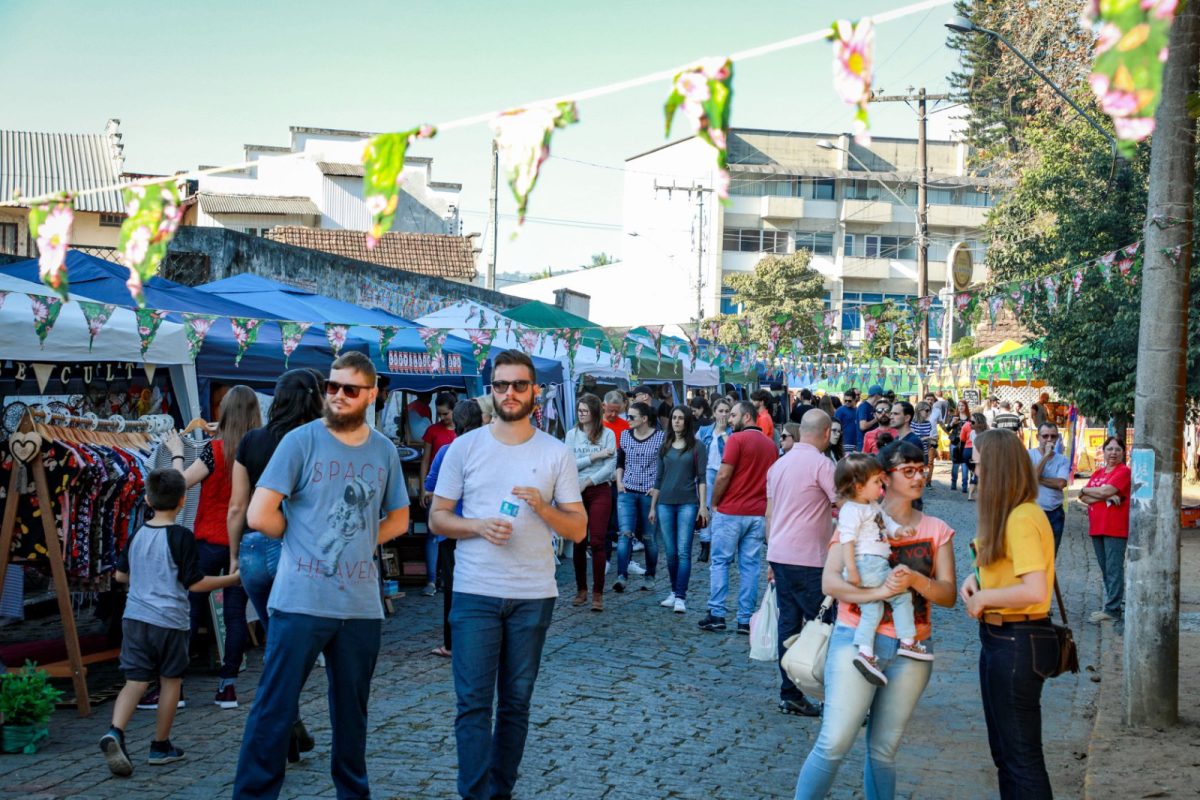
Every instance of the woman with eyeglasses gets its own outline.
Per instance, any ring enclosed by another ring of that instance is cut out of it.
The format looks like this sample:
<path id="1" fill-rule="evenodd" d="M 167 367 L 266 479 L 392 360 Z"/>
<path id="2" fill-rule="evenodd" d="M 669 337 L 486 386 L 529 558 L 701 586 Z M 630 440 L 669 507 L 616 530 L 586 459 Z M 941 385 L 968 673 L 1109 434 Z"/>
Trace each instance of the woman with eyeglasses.
<path id="1" fill-rule="evenodd" d="M 831 419 L 830 437 L 829 444 L 824 453 L 835 464 L 844 458 L 843 441 L 843 437 L 844 433 L 842 423 L 836 419 Z"/>
<path id="2" fill-rule="evenodd" d="M 652 527 L 657 523 L 662 535 L 671 587 L 670 594 L 659 604 L 679 614 L 686 613 L 686 596 L 691 574 L 691 552 L 695 526 L 698 519 L 706 526 L 709 518 L 705 474 L 708 459 L 703 443 L 696 439 L 694 418 L 690 409 L 684 406 L 675 406 L 670 415 L 670 430 L 659 449 L 657 476 L 648 518 Z"/>
<path id="3" fill-rule="evenodd" d="M 820 731 L 799 775 L 794 795 L 797 800 L 823 798 L 829 793 L 844 758 L 854 744 L 869 714 L 865 740 L 864 794 L 872 800 L 895 798 L 896 772 L 895 759 L 907 725 L 932 673 L 932 662 L 898 656 L 899 641 L 890 617 L 877 628 L 873 652 L 887 683 L 878 687 L 867 681 L 852 664 L 858 649 L 853 640 L 861 616 L 857 604 L 881 600 L 907 590 L 912 594 L 918 641 L 933 652 L 931 603 L 951 608 L 955 603 L 956 580 L 952 530 L 945 522 L 915 509 L 912 504 L 923 495 L 926 462 L 921 447 L 902 440 L 885 447 L 877 456 L 886 473 L 887 492 L 882 502 L 884 512 L 902 527 L 911 527 L 915 534 L 890 543 L 896 564 L 883 587 L 863 588 L 850 583 L 843 575 L 845 560 L 835 532 L 822 574 L 822 591 L 838 601 L 836 622 L 828 643 L 825 674 L 825 696 Z"/>
<path id="4" fill-rule="evenodd" d="M 979 620 L 980 651 L 979 674 L 984 714 L 992 756 L 998 772 L 1000 795 L 1004 800 L 1049 800 L 1053 795 L 1043 755 L 1040 701 L 1044 680 L 1052 674 L 1059 661 L 1059 642 L 1048 615 L 1055 575 L 1053 537 L 1049 522 L 1037 503 L 1038 483 L 1032 462 L 1019 439 L 1007 430 L 982 430 L 976 434 L 973 451 L 979 491 L 977 536 L 970 547 L 975 557 L 975 569 L 962 584 L 960 593 L 970 617 Z"/>
<path id="5" fill-rule="evenodd" d="M 1090 616 L 1090 622 L 1098 623 L 1108 620 L 1120 621 L 1123 617 L 1124 563 L 1130 516 L 1131 472 L 1125 461 L 1125 444 L 1118 436 L 1109 436 L 1103 446 L 1104 464 L 1094 471 L 1086 486 L 1081 490 L 1079 499 L 1088 507 L 1089 533 L 1102 574 L 1104 586 L 1104 607 Z"/>
<path id="6" fill-rule="evenodd" d="M 603 612 L 603 592 L 606 567 L 606 538 L 611 511 L 611 484 L 615 477 L 617 458 L 616 436 L 604 423 L 600 398 L 592 394 L 582 394 L 578 400 L 576 426 L 567 433 L 565 442 L 574 455 L 584 507 L 588 517 L 588 541 L 586 546 L 582 543 L 574 545 L 573 560 L 577 591 L 572 605 L 581 606 L 588 601 L 587 556 L 589 548 L 592 556 L 592 612 Z"/>
<path id="7" fill-rule="evenodd" d="M 782 431 L 780 435 L 780 447 L 782 454 L 787 454 L 798 441 L 799 437 L 800 425 L 794 422 L 787 422 L 782 427 Z"/>

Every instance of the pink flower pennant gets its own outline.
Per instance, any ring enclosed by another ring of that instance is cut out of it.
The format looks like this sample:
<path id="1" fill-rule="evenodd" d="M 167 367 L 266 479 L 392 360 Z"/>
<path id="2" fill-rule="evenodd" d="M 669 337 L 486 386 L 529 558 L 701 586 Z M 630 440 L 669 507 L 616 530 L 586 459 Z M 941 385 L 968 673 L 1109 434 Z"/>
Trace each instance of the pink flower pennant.
<path id="1" fill-rule="evenodd" d="M 579 122 L 577 106 L 572 100 L 549 106 L 538 106 L 507 111 L 495 118 L 490 125 L 495 137 L 499 161 L 517 204 L 519 225 L 524 223 L 529 196 L 535 187 L 541 166 L 550 154 L 550 142 L 554 131 Z"/>
<path id="2" fill-rule="evenodd" d="M 44 342 L 54 325 L 63 305 L 63 299 L 56 297 L 50 297 L 30 294 L 31 308 L 34 318 L 35 332 L 44 348 Z"/>
<path id="3" fill-rule="evenodd" d="M 875 38 L 872 20 L 867 18 L 855 23 L 845 19 L 834 22 L 828 37 L 834 43 L 833 80 L 835 90 L 845 103 L 856 106 L 853 128 L 855 141 L 862 146 L 870 145 L 868 105 L 871 96 Z"/>
<path id="4" fill-rule="evenodd" d="M 540 342 L 541 336 L 539 332 L 529 329 L 519 329 L 518 340 L 521 349 L 527 353 L 532 354 L 537 352 L 540 348 Z"/>
<path id="5" fill-rule="evenodd" d="M 363 190 L 365 203 L 373 218 L 372 225 L 366 236 L 367 248 L 374 248 L 387 230 L 391 227 L 399 203 L 400 183 L 407 148 L 414 140 L 431 138 L 436 135 L 436 127 L 429 125 L 423 125 L 404 132 L 382 134 L 372 138 L 364 151 L 362 161 L 364 167 Z"/>
<path id="6" fill-rule="evenodd" d="M 98 303 L 86 301 L 80 301 L 80 306 L 85 318 L 89 332 L 89 351 L 91 351 L 96 337 L 110 318 L 115 309 L 115 305 Z"/>
<path id="7" fill-rule="evenodd" d="M 182 317 L 189 346 L 189 358 L 194 362 L 209 331 L 217 318 L 216 315 L 184 313 Z"/>
<path id="8" fill-rule="evenodd" d="M 153 342 L 162 323 L 168 312 L 140 307 L 134 310 L 137 321 L 137 326 L 140 342 L 141 354 L 144 358 L 147 351 Z"/>
<path id="9" fill-rule="evenodd" d="M 233 333 L 238 344 L 238 348 L 235 358 L 235 366 L 239 365 L 244 354 L 256 340 L 263 320 L 253 318 L 231 317 L 230 322 Z"/>
<path id="10" fill-rule="evenodd" d="M 715 190 L 723 202 L 728 202 L 730 178 L 727 166 L 727 151 L 731 114 L 733 63 L 729 58 L 708 58 L 675 74 L 672 89 L 664 107 L 666 122 L 666 136 L 670 135 L 672 121 L 676 111 L 681 110 L 693 127 L 697 138 L 714 148 L 716 155 L 717 176 Z"/>
<path id="11" fill-rule="evenodd" d="M 285 356 L 285 369 L 287 369 L 291 355 L 298 347 L 305 333 L 313 323 L 309 322 L 279 321 L 278 323 L 281 333 L 282 348 Z"/>
<path id="12" fill-rule="evenodd" d="M 477 370 L 482 373 L 483 367 L 489 358 L 491 343 L 495 336 L 495 329 L 473 328 L 467 330 L 468 336 L 472 346 L 472 352 L 476 362 Z"/>
<path id="13" fill-rule="evenodd" d="M 127 216 L 121 227 L 117 254 L 131 273 L 126 284 L 138 307 L 144 305 L 143 283 L 156 274 L 183 216 L 178 189 L 173 179 L 160 183 L 126 188 L 123 193 Z"/>
<path id="14" fill-rule="evenodd" d="M 32 207 L 29 212 L 29 234 L 36 240 L 38 252 L 39 276 L 45 285 L 59 294 L 64 300 L 68 299 L 68 278 L 65 265 L 66 254 L 71 240 L 74 217 L 70 196 L 64 195 L 59 199 Z"/>
<path id="15" fill-rule="evenodd" d="M 343 324 L 326 323 L 324 326 L 326 334 L 327 340 L 335 357 L 339 354 L 341 349 L 343 348 L 348 337 L 348 333 L 349 325 Z"/>
<path id="16" fill-rule="evenodd" d="M 438 328 L 419 328 L 419 333 L 425 345 L 427 353 L 431 360 L 431 371 L 437 372 L 441 371 L 442 355 L 444 343 L 449 333 L 448 329 Z"/>
<path id="17" fill-rule="evenodd" d="M 998 294 L 987 297 L 987 305 L 990 322 L 994 327 L 996 318 L 1004 302 L 1004 296 Z"/>

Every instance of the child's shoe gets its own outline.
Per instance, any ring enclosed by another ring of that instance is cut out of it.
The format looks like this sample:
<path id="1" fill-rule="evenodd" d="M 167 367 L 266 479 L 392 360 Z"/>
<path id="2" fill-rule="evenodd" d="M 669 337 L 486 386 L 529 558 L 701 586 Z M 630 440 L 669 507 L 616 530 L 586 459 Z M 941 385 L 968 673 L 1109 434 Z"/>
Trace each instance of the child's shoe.
<path id="1" fill-rule="evenodd" d="M 917 641 L 910 644 L 900 642 L 898 650 L 898 655 L 917 660 L 928 661 L 933 661 L 934 657 L 921 642 Z"/>
<path id="2" fill-rule="evenodd" d="M 185 759 L 185 755 L 183 750 L 171 744 L 170 739 L 161 742 L 157 741 L 151 741 L 150 751 L 148 759 L 148 763 L 152 765 L 164 765 Z"/>
<path id="3" fill-rule="evenodd" d="M 116 776 L 127 777 L 131 775 L 133 771 L 132 763 L 125 748 L 123 731 L 114 727 L 110 727 L 109 731 L 102 737 L 99 743 L 100 748 L 104 755 L 110 771 Z"/>
<path id="4" fill-rule="evenodd" d="M 881 687 L 886 686 L 888 682 L 886 677 L 883 672 L 879 669 L 877 658 L 859 651 L 855 656 L 853 661 L 854 665 L 867 681 L 873 685 Z"/>

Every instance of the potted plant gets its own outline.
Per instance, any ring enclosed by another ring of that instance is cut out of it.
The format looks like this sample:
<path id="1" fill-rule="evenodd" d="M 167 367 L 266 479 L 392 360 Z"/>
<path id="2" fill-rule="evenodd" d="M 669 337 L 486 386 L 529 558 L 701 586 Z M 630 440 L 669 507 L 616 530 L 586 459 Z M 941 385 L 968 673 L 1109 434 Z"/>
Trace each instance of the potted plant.
<path id="1" fill-rule="evenodd" d="M 47 724 L 57 701 L 63 693 L 49 684 L 47 674 L 31 662 L 27 662 L 22 669 L 0 674 L 0 719 L 3 723 L 0 727 L 0 751 L 7 753 L 33 753 L 49 738 Z"/>

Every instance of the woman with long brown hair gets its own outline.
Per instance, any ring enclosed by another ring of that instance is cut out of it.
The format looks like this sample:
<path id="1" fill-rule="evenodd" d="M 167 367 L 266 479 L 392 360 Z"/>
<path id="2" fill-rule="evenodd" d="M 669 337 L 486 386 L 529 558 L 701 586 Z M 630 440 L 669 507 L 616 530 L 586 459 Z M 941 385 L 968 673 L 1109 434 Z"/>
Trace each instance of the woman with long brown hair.
<path id="1" fill-rule="evenodd" d="M 236 562 L 231 562 L 229 533 L 227 523 L 232 488 L 231 477 L 238 447 L 245 435 L 262 424 L 260 409 L 256 393 L 245 385 L 231 387 L 219 405 L 219 420 L 215 437 L 205 444 L 198 459 L 182 471 L 188 488 L 200 483 L 201 487 L 194 528 L 201 568 L 205 575 L 217 575 L 234 571 Z M 213 703 L 222 708 L 230 709 L 238 707 L 235 686 L 248 636 L 246 616 L 247 594 L 239 583 L 223 590 L 224 655 L 218 688 Z M 198 630 L 203 625 L 210 629 L 208 593 L 191 592 L 189 596 L 191 607 L 191 650 L 195 651 Z M 170 434 L 163 442 L 171 453 L 172 465 L 177 469 L 183 465 L 183 443 L 176 434 Z"/>
<path id="2" fill-rule="evenodd" d="M 1053 797 L 1042 748 L 1040 699 L 1044 680 L 1052 674 L 1059 658 L 1058 640 L 1049 618 L 1050 601 L 1054 580 L 1054 540 L 1048 518 L 1037 503 L 1038 482 L 1033 465 L 1019 438 L 1008 430 L 985 430 L 977 434 L 973 454 L 979 486 L 977 537 L 972 544 L 976 570 L 963 582 L 960 593 L 970 617 L 980 620 L 981 647 L 979 669 L 982 699 L 992 756 L 998 770 L 1000 797 L 1033 800 Z"/>
<path id="3" fill-rule="evenodd" d="M 579 396 L 576 412 L 578 424 L 566 434 L 565 443 L 574 453 L 584 505 L 588 518 L 588 542 L 574 544 L 573 562 L 578 593 L 572 604 L 579 606 L 587 602 L 587 552 L 590 547 L 592 559 L 592 611 L 603 611 L 603 590 L 607 562 L 605 550 L 608 526 L 612 508 L 611 483 L 615 477 L 617 458 L 617 445 L 615 435 L 603 422 L 601 400 L 591 393 Z"/>

